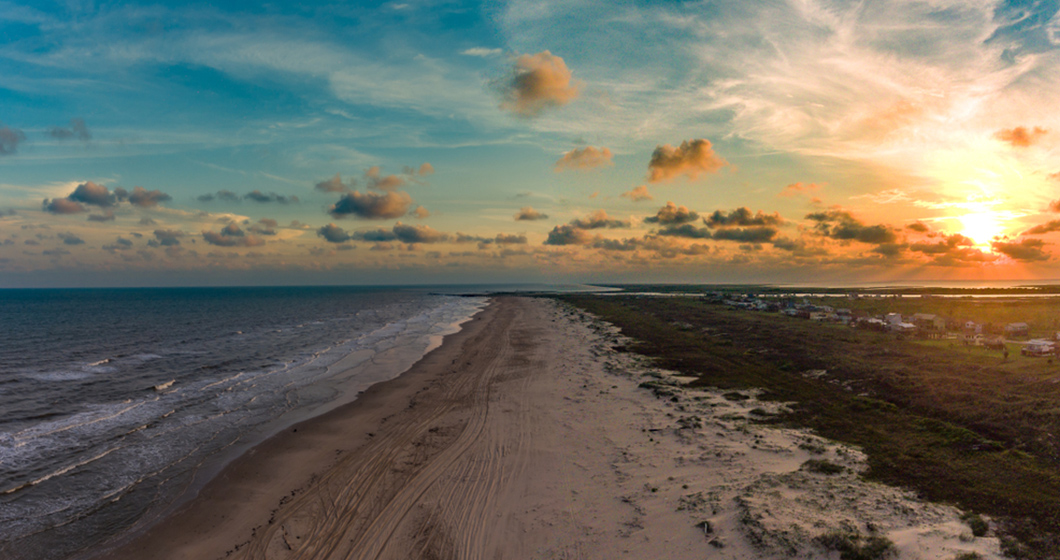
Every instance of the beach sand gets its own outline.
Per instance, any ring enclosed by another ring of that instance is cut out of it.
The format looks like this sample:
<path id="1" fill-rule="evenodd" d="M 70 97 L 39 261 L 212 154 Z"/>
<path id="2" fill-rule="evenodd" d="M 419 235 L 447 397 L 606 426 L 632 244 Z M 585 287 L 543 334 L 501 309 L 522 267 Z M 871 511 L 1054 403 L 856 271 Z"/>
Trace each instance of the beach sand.
<path id="1" fill-rule="evenodd" d="M 974 538 L 954 508 L 919 501 L 909 493 L 860 480 L 865 458 L 859 452 L 801 431 L 764 426 L 752 418 L 777 411 L 780 405 L 681 387 L 684 379 L 654 369 L 640 357 L 613 350 L 625 342 L 612 327 L 550 300 L 500 297 L 401 377 L 372 387 L 353 403 L 290 428 L 237 459 L 176 513 L 99 559 L 408 559 L 569 559 L 838 558 L 815 540 L 831 530 L 883 535 L 894 543 L 902 559 L 953 559 L 961 552 L 976 552 L 984 558 L 1000 558 L 996 538 Z M 839 474 L 816 473 L 802 465 L 813 458 L 845 467 Z"/>

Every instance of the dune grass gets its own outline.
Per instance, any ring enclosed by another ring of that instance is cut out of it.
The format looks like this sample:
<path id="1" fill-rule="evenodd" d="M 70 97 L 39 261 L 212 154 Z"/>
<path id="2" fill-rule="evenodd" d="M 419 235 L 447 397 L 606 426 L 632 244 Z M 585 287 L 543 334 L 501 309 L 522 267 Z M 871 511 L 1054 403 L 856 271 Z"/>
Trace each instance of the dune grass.
<path id="1" fill-rule="evenodd" d="M 764 388 L 763 398 L 795 403 L 791 413 L 761 420 L 811 428 L 823 436 L 862 447 L 869 459 L 868 478 L 913 489 L 927 499 L 955 504 L 965 510 L 995 517 L 1005 553 L 1014 558 L 1039 559 L 1056 558 L 1060 545 L 1060 442 L 1054 436 L 1060 428 L 1060 367 L 1039 359 L 1004 360 L 999 354 L 987 354 L 945 344 L 927 345 L 889 335 L 790 318 L 782 315 L 740 311 L 690 298 L 572 295 L 561 298 L 614 323 L 637 342 L 628 349 L 653 358 L 662 367 L 699 378 L 692 384 L 731 390 Z"/>

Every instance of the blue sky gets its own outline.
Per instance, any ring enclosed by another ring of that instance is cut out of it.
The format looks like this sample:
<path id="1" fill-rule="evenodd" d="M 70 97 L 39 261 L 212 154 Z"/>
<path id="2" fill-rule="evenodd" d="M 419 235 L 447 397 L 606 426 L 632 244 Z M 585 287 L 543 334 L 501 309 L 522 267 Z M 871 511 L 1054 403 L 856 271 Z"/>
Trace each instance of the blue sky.
<path id="1" fill-rule="evenodd" d="M 273 283 L 403 283 L 527 281 L 901 281 L 920 278 L 1056 278 L 1058 140 L 1058 2 L 917 1 L 605 2 L 575 1 L 324 3 L 277 4 L 49 3 L 0 3 L 0 286 Z"/>

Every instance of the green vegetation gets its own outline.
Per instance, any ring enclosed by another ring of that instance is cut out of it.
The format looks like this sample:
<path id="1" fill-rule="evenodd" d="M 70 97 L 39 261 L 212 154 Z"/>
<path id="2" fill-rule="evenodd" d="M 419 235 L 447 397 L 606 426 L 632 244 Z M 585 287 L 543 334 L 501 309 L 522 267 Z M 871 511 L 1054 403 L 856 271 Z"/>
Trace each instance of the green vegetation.
<path id="1" fill-rule="evenodd" d="M 989 527 L 985 520 L 984 521 L 980 515 L 973 513 L 965 513 L 961 519 L 967 523 L 972 531 L 974 537 L 982 537 L 986 535 L 989 529 Z"/>
<path id="2" fill-rule="evenodd" d="M 840 552 L 840 560 L 880 560 L 898 555 L 897 550 L 892 542 L 882 536 L 876 535 L 863 536 L 859 533 L 851 531 L 833 531 L 817 537 L 816 542 L 826 549 Z"/>
<path id="3" fill-rule="evenodd" d="M 812 459 L 803 463 L 801 468 L 809 472 L 828 475 L 839 474 L 845 471 L 844 467 L 828 461 L 819 459 Z"/>
<path id="4" fill-rule="evenodd" d="M 1060 441 L 1053 435 L 1060 432 L 1060 366 L 1043 359 L 1021 358 L 1017 351 L 1006 361 L 997 352 L 971 351 L 959 344 L 897 340 L 893 335 L 786 317 L 779 314 L 740 311 L 694 298 L 571 295 L 561 298 L 613 322 L 635 341 L 628 349 L 653 358 L 660 367 L 699 378 L 693 385 L 721 388 L 729 399 L 755 388 L 765 390 L 758 398 L 791 403 L 791 412 L 772 416 L 769 421 L 810 428 L 822 436 L 862 447 L 869 459 L 868 478 L 913 489 L 926 498 L 992 516 L 1005 553 L 1016 558 L 1051 559 L 1060 548 Z M 977 302 L 986 315 L 1004 316 L 1007 304 Z M 1060 303 L 1042 301 L 1040 314 L 1060 317 Z M 1032 323 L 1032 306 L 1023 308 L 1020 319 Z"/>

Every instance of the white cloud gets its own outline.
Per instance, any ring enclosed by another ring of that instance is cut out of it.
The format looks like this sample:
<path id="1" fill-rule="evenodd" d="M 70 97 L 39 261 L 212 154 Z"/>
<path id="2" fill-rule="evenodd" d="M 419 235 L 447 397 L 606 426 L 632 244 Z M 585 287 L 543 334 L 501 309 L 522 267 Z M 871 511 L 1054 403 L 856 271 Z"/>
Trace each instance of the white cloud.
<path id="1" fill-rule="evenodd" d="M 497 48 L 475 47 L 466 49 L 460 52 L 461 55 L 469 56 L 487 58 L 499 56 L 503 53 L 503 49 Z"/>

